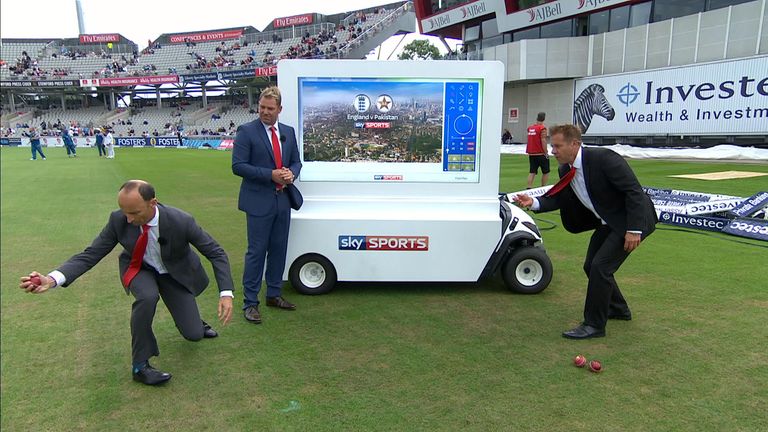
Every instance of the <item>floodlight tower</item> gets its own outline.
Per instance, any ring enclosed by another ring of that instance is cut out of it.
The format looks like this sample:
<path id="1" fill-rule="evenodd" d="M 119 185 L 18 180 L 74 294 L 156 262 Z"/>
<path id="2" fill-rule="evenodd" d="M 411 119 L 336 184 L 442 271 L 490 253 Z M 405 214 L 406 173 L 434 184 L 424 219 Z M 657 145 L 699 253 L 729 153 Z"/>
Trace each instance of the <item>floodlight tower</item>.
<path id="1" fill-rule="evenodd" d="M 79 0 L 75 0 L 76 6 L 77 15 L 78 23 L 79 34 L 85 34 L 84 18 L 83 15 L 81 1 Z"/>

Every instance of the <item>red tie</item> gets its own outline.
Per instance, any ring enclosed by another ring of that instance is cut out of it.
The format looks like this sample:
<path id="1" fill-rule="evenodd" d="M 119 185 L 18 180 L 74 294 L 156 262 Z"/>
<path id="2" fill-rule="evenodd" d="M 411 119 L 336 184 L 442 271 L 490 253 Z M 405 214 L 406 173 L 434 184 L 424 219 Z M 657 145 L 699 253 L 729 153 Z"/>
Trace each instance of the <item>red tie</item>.
<path id="1" fill-rule="evenodd" d="M 270 127 L 271 133 L 271 139 L 273 150 L 275 161 L 276 168 L 279 169 L 283 167 L 282 162 L 281 150 L 276 132 L 276 128 L 273 126 Z"/>
<path id="2" fill-rule="evenodd" d="M 576 173 L 576 168 L 572 166 L 570 170 L 562 177 L 560 179 L 556 184 L 545 193 L 544 196 L 549 197 L 554 196 L 567 186 L 569 185 Z"/>
<path id="3" fill-rule="evenodd" d="M 124 286 L 127 288 L 140 269 L 146 249 L 148 241 L 149 225 L 145 223 L 142 227 L 143 230 L 138 238 L 134 248 L 129 266 L 122 278 Z"/>
<path id="4" fill-rule="evenodd" d="M 270 127 L 271 135 L 271 139 L 276 168 L 279 169 L 283 168 L 282 161 L 281 150 L 276 132 L 276 128 L 273 126 Z M 283 189 L 283 185 L 279 184 L 275 187 L 279 190 Z"/>

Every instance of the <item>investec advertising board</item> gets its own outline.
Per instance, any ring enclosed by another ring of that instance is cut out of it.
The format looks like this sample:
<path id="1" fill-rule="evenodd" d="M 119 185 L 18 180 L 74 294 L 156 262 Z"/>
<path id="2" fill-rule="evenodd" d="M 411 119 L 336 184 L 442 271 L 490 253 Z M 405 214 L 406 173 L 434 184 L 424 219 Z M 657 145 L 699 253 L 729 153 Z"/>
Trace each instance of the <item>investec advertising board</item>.
<path id="1" fill-rule="evenodd" d="M 574 93 L 574 121 L 586 135 L 723 135 L 767 134 L 768 130 L 768 55 L 740 60 L 581 79 L 575 80 Z"/>

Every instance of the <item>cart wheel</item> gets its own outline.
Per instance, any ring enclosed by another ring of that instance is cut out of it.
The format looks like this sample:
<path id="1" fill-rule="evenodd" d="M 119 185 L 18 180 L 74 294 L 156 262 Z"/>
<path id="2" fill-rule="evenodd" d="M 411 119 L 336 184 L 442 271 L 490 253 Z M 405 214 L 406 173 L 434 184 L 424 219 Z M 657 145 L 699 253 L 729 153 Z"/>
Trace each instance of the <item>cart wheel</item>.
<path id="1" fill-rule="evenodd" d="M 525 294 L 534 294 L 543 291 L 549 284 L 552 278 L 553 270 L 551 261 L 545 252 L 539 248 L 535 247 L 525 247 L 514 250 L 502 267 L 502 277 L 507 287 L 512 291 Z"/>
<path id="2" fill-rule="evenodd" d="M 316 295 L 328 293 L 334 286 L 337 280 L 337 274 L 335 269 L 331 262 L 323 256 L 318 254 L 307 254 L 300 257 L 294 261 L 290 268 L 289 275 L 289 280 L 292 286 L 300 293 L 308 295 Z"/>

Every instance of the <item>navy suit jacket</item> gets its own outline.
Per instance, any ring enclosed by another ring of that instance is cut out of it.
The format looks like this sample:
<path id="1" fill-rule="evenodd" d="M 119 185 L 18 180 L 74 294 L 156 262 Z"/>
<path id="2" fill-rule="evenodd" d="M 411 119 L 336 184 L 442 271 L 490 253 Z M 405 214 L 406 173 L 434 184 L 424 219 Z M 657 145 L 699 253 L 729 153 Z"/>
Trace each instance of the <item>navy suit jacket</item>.
<path id="1" fill-rule="evenodd" d="M 238 208 L 250 215 L 261 216 L 276 211 L 275 189 L 277 185 L 272 180 L 272 172 L 276 167 L 271 141 L 261 121 L 257 119 L 239 127 L 235 138 L 232 156 L 232 170 L 235 175 L 242 177 L 238 203 Z M 294 177 L 298 178 L 302 165 L 300 159 L 294 128 L 280 122 L 278 128 L 282 145 L 282 164 L 293 172 Z M 289 185 L 285 192 L 293 195 L 291 199 L 292 205 L 295 197 L 300 198 L 300 194 L 294 185 Z"/>
<path id="2" fill-rule="evenodd" d="M 654 231 L 657 219 L 653 204 L 642 188 L 635 175 L 625 160 L 619 154 L 607 149 L 582 147 L 582 160 L 585 181 L 588 193 L 596 211 L 612 230 L 622 235 L 629 230 L 641 231 L 643 239 Z M 600 220 L 582 204 L 570 186 L 552 197 L 539 197 L 540 212 L 551 211 L 559 208 L 564 227 L 570 232 L 576 233 L 598 228 L 601 224 Z M 565 163 L 559 167 L 560 178 L 571 168 Z"/>

